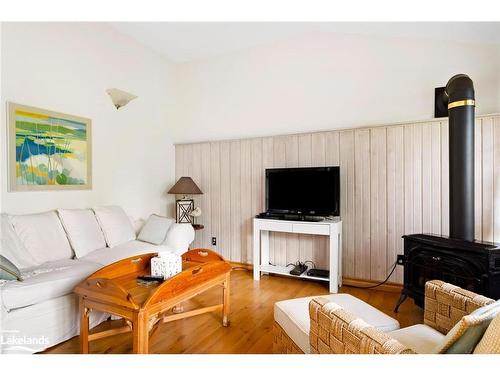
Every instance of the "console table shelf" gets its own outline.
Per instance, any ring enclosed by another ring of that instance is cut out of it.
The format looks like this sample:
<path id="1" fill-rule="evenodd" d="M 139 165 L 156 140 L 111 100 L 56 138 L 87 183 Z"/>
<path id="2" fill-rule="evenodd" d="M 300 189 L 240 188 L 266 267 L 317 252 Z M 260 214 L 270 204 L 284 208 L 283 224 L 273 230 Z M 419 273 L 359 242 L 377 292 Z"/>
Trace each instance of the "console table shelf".
<path id="1" fill-rule="evenodd" d="M 303 274 L 299 275 L 294 275 L 290 274 L 290 272 L 294 267 L 295 266 L 291 265 L 287 267 L 283 266 L 267 265 L 261 265 L 260 267 L 260 271 L 266 273 L 268 273 L 284 275 L 297 278 L 309 279 L 314 280 L 325 281 L 329 281 L 329 278 L 325 277 L 307 276 L 307 271 L 312 267 L 308 267 L 308 268 Z"/>
<path id="2" fill-rule="evenodd" d="M 261 272 L 273 274 L 278 274 L 298 278 L 314 280 L 329 281 L 329 291 L 332 293 L 338 293 L 338 287 L 342 285 L 342 250 L 341 243 L 342 223 L 339 218 L 315 222 L 279 220 L 269 219 L 253 218 L 253 248 L 254 280 L 259 280 Z M 269 232 L 278 232 L 320 235 L 329 237 L 329 269 L 330 273 L 329 278 L 308 276 L 305 272 L 298 276 L 289 274 L 293 266 L 278 266 L 269 264 Z"/>

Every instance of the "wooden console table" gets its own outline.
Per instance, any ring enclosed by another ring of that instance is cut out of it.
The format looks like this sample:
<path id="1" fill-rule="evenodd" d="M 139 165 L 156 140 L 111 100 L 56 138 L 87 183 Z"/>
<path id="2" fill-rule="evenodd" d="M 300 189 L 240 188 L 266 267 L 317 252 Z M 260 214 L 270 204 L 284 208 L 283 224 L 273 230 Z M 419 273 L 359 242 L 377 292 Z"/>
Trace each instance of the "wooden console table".
<path id="1" fill-rule="evenodd" d="M 254 218 L 253 221 L 253 264 L 254 280 L 259 280 L 261 272 L 278 274 L 307 279 L 329 281 L 329 289 L 330 293 L 338 293 L 338 287 L 342 285 L 342 222 L 338 219 L 315 222 L 279 220 Z M 329 278 L 307 276 L 305 272 L 299 276 L 294 276 L 289 273 L 293 266 L 277 266 L 269 264 L 269 232 L 280 232 L 319 235 L 329 236 Z"/>
<path id="2" fill-rule="evenodd" d="M 79 297 L 81 326 L 80 340 L 82 353 L 88 353 L 90 341 L 126 332 L 133 332 L 133 353 L 148 354 L 149 335 L 159 322 L 165 323 L 209 312 L 222 310 L 222 326 L 228 326 L 231 265 L 215 252 L 207 249 L 194 249 L 185 253 L 182 257 L 183 271 L 161 283 L 147 285 L 139 284 L 137 280 L 138 276 L 150 274 L 150 261 L 157 253 L 141 255 L 122 260 L 102 268 L 90 276 L 76 287 L 74 291 Z M 223 290 L 222 303 L 176 314 L 169 313 L 172 309 L 181 303 L 215 286 L 222 286 Z M 91 310 L 96 310 L 122 317 L 127 324 L 122 327 L 100 332 L 89 335 L 89 314 Z"/>

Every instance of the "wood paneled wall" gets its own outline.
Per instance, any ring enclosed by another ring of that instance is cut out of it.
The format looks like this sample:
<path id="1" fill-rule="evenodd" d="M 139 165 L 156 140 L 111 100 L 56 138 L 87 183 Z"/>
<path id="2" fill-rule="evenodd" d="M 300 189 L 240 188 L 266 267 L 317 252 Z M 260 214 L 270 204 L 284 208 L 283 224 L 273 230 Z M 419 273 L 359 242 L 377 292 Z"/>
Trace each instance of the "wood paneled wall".
<path id="1" fill-rule="evenodd" d="M 448 184 L 448 125 L 446 120 L 431 121 L 365 128 L 247 139 L 176 145 L 176 177 L 191 176 L 204 192 L 203 196 L 194 198 L 203 211 L 200 221 L 205 225 L 205 229 L 197 233 L 195 246 L 212 248 L 211 237 L 217 237 L 216 249 L 229 259 L 236 262 L 252 263 L 252 218 L 264 209 L 264 170 L 271 167 L 321 166 L 340 165 L 341 179 L 341 215 L 343 222 L 343 268 L 345 277 L 372 280 L 383 280 L 394 263 L 397 254 L 402 252 L 402 235 L 406 233 L 423 233 L 447 234 L 449 197 Z M 476 125 L 476 239 L 500 242 L 500 115 L 477 117 Z M 282 265 L 298 260 L 312 260 L 320 267 L 327 267 L 326 239 L 317 236 L 277 233 L 271 236 L 271 263 Z M 390 281 L 402 282 L 402 270 L 399 266 Z"/>

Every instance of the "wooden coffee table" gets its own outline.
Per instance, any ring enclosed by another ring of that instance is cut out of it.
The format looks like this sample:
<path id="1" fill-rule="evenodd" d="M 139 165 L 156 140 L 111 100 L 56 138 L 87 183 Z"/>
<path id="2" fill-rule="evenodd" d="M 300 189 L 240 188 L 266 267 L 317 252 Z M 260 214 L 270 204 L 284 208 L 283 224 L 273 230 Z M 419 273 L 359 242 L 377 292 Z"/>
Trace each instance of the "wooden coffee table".
<path id="1" fill-rule="evenodd" d="M 136 277 L 150 274 L 150 260 L 156 253 L 146 254 L 125 259 L 107 266 L 97 271 L 76 287 L 73 291 L 79 296 L 80 312 L 80 340 L 82 353 L 88 353 L 90 341 L 118 334 L 133 331 L 133 353 L 148 354 L 148 344 L 150 334 L 159 323 L 164 323 L 186 318 L 205 313 L 222 310 L 222 326 L 228 326 L 231 265 L 225 261 L 223 257 L 208 249 L 194 249 L 189 251 L 182 256 L 182 265 L 183 271 L 161 283 L 157 283 L 150 285 L 140 285 Z M 185 312 L 174 314 L 170 311 L 183 302 L 215 286 L 222 286 L 223 290 L 222 303 Z M 93 310 L 106 312 L 123 318 L 127 324 L 122 327 L 111 329 L 89 335 L 89 313 Z"/>

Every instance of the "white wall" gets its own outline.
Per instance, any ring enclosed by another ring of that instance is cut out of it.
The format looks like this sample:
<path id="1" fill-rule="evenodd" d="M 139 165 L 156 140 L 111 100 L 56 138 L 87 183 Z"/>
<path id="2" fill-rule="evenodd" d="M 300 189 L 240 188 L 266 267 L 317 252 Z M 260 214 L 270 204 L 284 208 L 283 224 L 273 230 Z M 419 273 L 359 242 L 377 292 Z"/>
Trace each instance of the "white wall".
<path id="1" fill-rule="evenodd" d="M 500 112 L 500 72 L 499 47 L 493 45 L 463 44 L 425 39 L 396 38 L 327 33 L 307 35 L 272 45 L 255 48 L 214 58 L 185 63 L 177 66 L 176 82 L 179 102 L 176 112 L 174 142 L 189 142 L 296 133 L 427 119 L 433 118 L 434 87 L 444 86 L 451 76 L 458 73 L 468 73 L 475 83 L 477 103 L 477 115 Z"/>
<path id="2" fill-rule="evenodd" d="M 2 211 L 12 213 L 24 213 L 41 211 L 61 207 L 88 207 L 105 204 L 120 204 L 134 217 L 145 217 L 152 212 L 165 213 L 172 204 L 172 198 L 164 193 L 174 182 L 174 151 L 167 123 L 172 103 L 171 65 L 157 54 L 104 24 L 92 23 L 4 23 L 2 33 L 2 56 L 1 105 L 3 109 L 8 101 L 91 118 L 93 129 L 93 189 L 88 191 L 28 192 L 8 192 L 7 167 L 5 147 L 6 131 L 6 116 L 2 116 L 1 129 L 2 148 L 1 191 Z M 112 87 L 119 88 L 138 95 L 137 99 L 117 112 L 104 90 Z"/>

